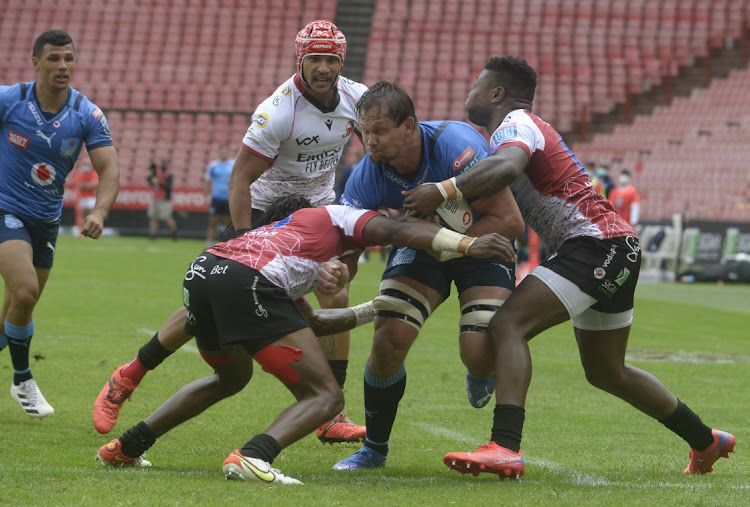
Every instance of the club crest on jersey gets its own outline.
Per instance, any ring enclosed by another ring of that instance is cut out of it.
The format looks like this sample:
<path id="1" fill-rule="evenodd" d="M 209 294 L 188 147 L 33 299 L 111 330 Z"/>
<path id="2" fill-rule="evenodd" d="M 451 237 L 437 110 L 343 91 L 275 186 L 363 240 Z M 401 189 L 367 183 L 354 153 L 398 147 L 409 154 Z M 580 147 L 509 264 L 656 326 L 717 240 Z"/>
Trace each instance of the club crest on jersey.
<path id="1" fill-rule="evenodd" d="M 62 144 L 61 151 L 61 155 L 66 158 L 70 158 L 74 156 L 78 149 L 80 145 L 80 139 L 71 138 L 69 139 L 63 139 Z"/>
<path id="2" fill-rule="evenodd" d="M 8 130 L 9 138 L 9 142 L 13 145 L 26 151 L 30 139 L 23 135 L 10 130 Z"/>
<path id="3" fill-rule="evenodd" d="M 272 104 L 275 106 L 279 106 L 281 103 L 283 99 L 281 96 L 277 95 L 273 97 Z"/>
<path id="4" fill-rule="evenodd" d="M 22 221 L 15 216 L 10 214 L 5 214 L 5 224 L 6 228 L 11 229 L 18 229 L 23 227 Z"/>
<path id="5" fill-rule="evenodd" d="M 492 137 L 492 141 L 493 145 L 500 145 L 503 141 L 517 137 L 517 129 L 516 125 L 507 125 L 502 127 L 495 132 Z"/>
<path id="6" fill-rule="evenodd" d="M 606 274 L 606 270 L 602 267 L 598 267 L 594 269 L 594 277 L 598 279 L 602 279 Z"/>
<path id="7" fill-rule="evenodd" d="M 257 113 L 253 119 L 254 122 L 258 124 L 260 128 L 264 128 L 268 123 L 270 120 L 269 121 L 269 116 L 265 113 Z"/>
<path id="8" fill-rule="evenodd" d="M 42 186 L 49 186 L 56 180 L 56 170 L 52 165 L 45 163 L 37 163 L 31 167 L 31 176 L 34 182 Z"/>

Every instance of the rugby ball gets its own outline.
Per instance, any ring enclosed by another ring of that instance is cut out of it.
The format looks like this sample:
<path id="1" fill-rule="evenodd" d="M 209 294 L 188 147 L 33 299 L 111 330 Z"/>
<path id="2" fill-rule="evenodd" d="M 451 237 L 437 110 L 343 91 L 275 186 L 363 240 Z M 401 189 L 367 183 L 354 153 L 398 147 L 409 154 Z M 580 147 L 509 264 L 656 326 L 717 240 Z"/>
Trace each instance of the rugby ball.
<path id="1" fill-rule="evenodd" d="M 468 202 L 464 199 L 445 201 L 436 209 L 435 213 L 439 216 L 441 225 L 460 233 L 464 233 L 470 228 L 474 221 L 474 214 Z"/>

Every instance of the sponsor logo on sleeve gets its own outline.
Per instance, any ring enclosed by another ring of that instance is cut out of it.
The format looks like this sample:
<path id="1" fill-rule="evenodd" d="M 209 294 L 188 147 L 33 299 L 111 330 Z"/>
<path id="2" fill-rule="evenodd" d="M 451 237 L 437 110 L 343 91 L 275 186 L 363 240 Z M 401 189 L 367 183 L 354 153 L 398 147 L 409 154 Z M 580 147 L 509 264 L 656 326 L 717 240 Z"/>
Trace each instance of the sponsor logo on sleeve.
<path id="1" fill-rule="evenodd" d="M 511 124 L 502 127 L 495 132 L 492 137 L 492 143 L 495 147 L 501 145 L 504 141 L 518 137 L 517 136 L 517 128 L 515 124 Z"/>
<path id="2" fill-rule="evenodd" d="M 257 123 L 258 124 L 260 128 L 264 128 L 268 123 L 270 120 L 269 121 L 269 116 L 265 113 L 257 113 L 253 118 L 253 122 Z"/>
<path id="3" fill-rule="evenodd" d="M 106 136 L 111 136 L 111 134 L 109 126 L 105 116 L 101 115 L 98 119 L 100 123 L 102 131 Z"/>
<path id="4" fill-rule="evenodd" d="M 26 150 L 30 139 L 23 135 L 9 130 L 9 142 L 13 145 L 24 150 Z"/>
<path id="5" fill-rule="evenodd" d="M 459 172 L 465 166 L 473 161 L 476 157 L 476 153 L 473 148 L 469 146 L 460 154 L 458 158 L 455 159 L 452 164 L 453 169 L 455 172 Z"/>
<path id="6" fill-rule="evenodd" d="M 103 114 L 100 108 L 97 107 L 92 113 L 92 115 L 95 119 L 99 119 L 102 115 Z"/>
<path id="7" fill-rule="evenodd" d="M 283 96 L 288 96 L 290 95 L 292 90 L 290 86 L 286 86 L 281 92 Z"/>

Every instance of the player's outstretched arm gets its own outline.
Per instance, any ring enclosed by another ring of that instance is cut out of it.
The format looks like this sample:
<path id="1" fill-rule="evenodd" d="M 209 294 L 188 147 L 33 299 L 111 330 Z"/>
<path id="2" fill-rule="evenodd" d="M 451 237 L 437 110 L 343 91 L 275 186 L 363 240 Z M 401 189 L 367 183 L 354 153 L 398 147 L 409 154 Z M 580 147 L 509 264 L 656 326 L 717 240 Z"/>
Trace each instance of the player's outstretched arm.
<path id="1" fill-rule="evenodd" d="M 322 309 L 314 310 L 312 306 L 307 299 L 303 298 L 297 302 L 297 304 L 314 333 L 318 336 L 327 336 L 348 331 L 365 324 L 373 321 L 374 315 L 374 310 L 371 301 L 353 307 L 332 309 Z"/>
<path id="2" fill-rule="evenodd" d="M 83 220 L 81 235 L 98 240 L 102 233 L 104 221 L 115 201 L 119 192 L 120 169 L 116 149 L 112 146 L 105 146 L 88 151 L 92 165 L 98 176 L 98 182 L 95 207 Z"/>
<path id="3" fill-rule="evenodd" d="M 380 216 L 376 216 L 369 220 L 365 227 L 363 232 L 366 239 L 381 245 L 392 244 L 406 246 L 426 251 L 430 250 L 438 252 L 453 252 L 478 258 L 498 257 L 507 261 L 515 261 L 515 253 L 512 243 L 507 239 L 495 233 L 488 234 L 478 238 L 474 238 L 443 228 L 436 224 L 412 217 L 396 220 Z"/>
<path id="4" fill-rule="evenodd" d="M 421 185 L 415 188 L 402 192 L 406 197 L 404 201 L 404 208 L 409 214 L 419 217 L 429 216 L 444 200 L 451 200 L 463 197 L 467 199 L 483 197 L 493 194 L 507 187 L 517 179 L 527 166 L 529 159 L 527 152 L 523 148 L 516 146 L 511 146 L 498 151 L 495 155 L 485 158 L 476 163 L 472 168 L 454 178 L 440 182 L 436 185 Z"/>

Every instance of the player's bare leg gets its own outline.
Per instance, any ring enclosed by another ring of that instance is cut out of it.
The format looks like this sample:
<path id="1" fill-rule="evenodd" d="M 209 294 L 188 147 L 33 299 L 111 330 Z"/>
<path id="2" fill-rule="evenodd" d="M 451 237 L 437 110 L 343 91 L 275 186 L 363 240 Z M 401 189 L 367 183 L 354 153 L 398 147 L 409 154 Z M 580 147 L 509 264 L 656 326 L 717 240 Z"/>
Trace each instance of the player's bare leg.
<path id="1" fill-rule="evenodd" d="M 41 393 L 31 372 L 29 363 L 30 351 L 30 342 L 34 333 L 33 311 L 41 295 L 50 273 L 50 269 L 34 268 L 32 261 L 32 249 L 29 243 L 19 240 L 8 240 L 0 244 L 0 274 L 3 278 L 5 287 L 3 304 L 0 316 L 0 327 L 3 344 L 8 345 L 14 372 L 10 394 L 21 406 L 26 414 L 34 418 L 46 417 L 54 414 L 54 410 Z"/>
<path id="2" fill-rule="evenodd" d="M 385 286 L 405 295 L 410 301 L 394 296 L 387 296 L 375 302 L 382 315 L 374 317 L 375 331 L 372 350 L 365 369 L 364 382 L 364 395 L 367 430 L 365 444 L 355 453 L 333 465 L 334 470 L 353 470 L 384 467 L 389 449 L 389 439 L 397 413 L 398 405 L 404 394 L 406 383 L 406 372 L 404 361 L 426 318 L 446 297 L 437 291 L 406 276 L 398 275 L 381 282 L 381 294 Z"/>
<path id="3" fill-rule="evenodd" d="M 471 405 L 476 408 L 482 408 L 490 402 L 495 389 L 494 362 L 494 350 L 487 329 L 489 321 L 497 309 L 510 296 L 511 291 L 502 287 L 484 286 L 474 286 L 463 291 L 459 297 L 459 301 L 461 309 L 459 343 L 461 358 L 467 369 L 466 378 L 466 386 L 467 396 Z"/>
<path id="4" fill-rule="evenodd" d="M 187 311 L 184 306 L 177 309 L 164 324 L 153 338 L 142 347 L 132 362 L 116 367 L 109 380 L 103 387 L 95 403 L 93 413 L 94 426 L 100 433 L 107 434 L 116 423 L 123 405 L 130 397 L 148 371 L 155 369 L 167 357 L 180 348 L 192 338 L 184 332 L 184 327 L 187 316 Z M 372 321 L 372 303 L 368 302 L 353 308 L 341 308 L 316 310 L 307 319 L 315 335 L 326 335 L 349 330 Z"/>
<path id="5" fill-rule="evenodd" d="M 343 390 L 347 373 L 350 344 L 350 332 L 345 332 L 318 337 L 322 346 L 331 368 L 340 388 Z M 361 442 L 365 438 L 366 428 L 352 422 L 343 411 L 316 429 L 316 434 L 322 443 Z M 325 295 L 316 290 L 315 294 L 322 309 L 339 309 L 348 307 L 349 293 L 349 284 L 334 296 Z"/>
<path id="6" fill-rule="evenodd" d="M 129 363 L 120 366 L 115 369 L 107 383 L 102 388 L 95 402 L 92 415 L 95 429 L 104 434 L 108 433 L 115 425 L 124 402 L 130 399 L 134 391 L 148 372 L 156 367 L 168 357 L 192 338 L 184 332 L 184 327 L 187 317 L 187 311 L 183 305 L 176 310 L 162 326 L 152 339 L 141 348 L 135 358 Z"/>

